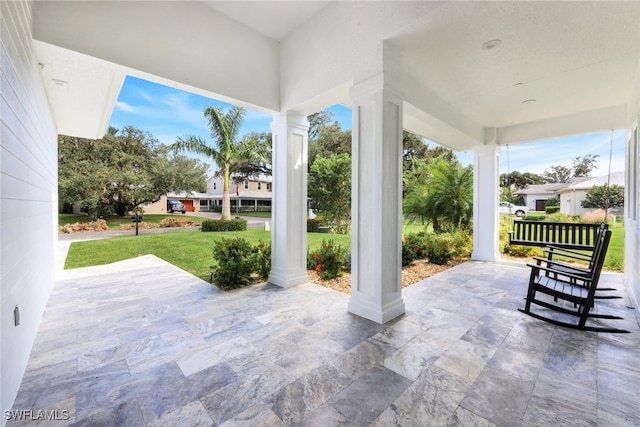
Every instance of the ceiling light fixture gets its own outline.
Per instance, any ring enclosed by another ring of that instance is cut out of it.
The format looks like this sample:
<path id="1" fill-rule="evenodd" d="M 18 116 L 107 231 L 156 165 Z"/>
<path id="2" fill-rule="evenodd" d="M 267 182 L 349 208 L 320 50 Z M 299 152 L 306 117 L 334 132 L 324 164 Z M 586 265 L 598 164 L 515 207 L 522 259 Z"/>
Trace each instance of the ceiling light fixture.
<path id="1" fill-rule="evenodd" d="M 68 82 L 63 80 L 52 78 L 51 80 L 54 85 L 61 86 L 63 87 L 68 85 Z"/>
<path id="2" fill-rule="evenodd" d="M 527 104 L 532 104 L 538 101 L 535 99 L 527 99 L 523 101 L 522 100 L 522 104 L 529 105 Z"/>
<path id="3" fill-rule="evenodd" d="M 497 48 L 502 42 L 502 40 L 498 39 L 492 39 L 494 40 L 490 40 L 482 44 L 482 49 L 487 50 L 491 50 Z"/>

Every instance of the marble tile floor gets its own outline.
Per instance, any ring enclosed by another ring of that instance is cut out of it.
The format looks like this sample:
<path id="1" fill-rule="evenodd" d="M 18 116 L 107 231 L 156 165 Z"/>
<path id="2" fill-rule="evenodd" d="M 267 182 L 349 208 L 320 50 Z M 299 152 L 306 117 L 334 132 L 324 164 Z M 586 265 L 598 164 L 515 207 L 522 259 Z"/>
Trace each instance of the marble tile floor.
<path id="1" fill-rule="evenodd" d="M 286 290 L 268 283 L 225 293 L 152 255 L 110 265 L 62 271 L 49 300 L 13 410 L 58 410 L 58 422 L 42 421 L 42 425 L 133 426 L 536 426 L 640 426 L 640 329 L 620 275 L 604 272 L 602 279 L 626 298 L 604 302 L 606 310 L 622 313 L 624 321 L 608 321 L 632 331 L 628 334 L 600 334 L 557 327 L 520 313 L 530 271 L 522 264 L 465 263 L 402 290 L 407 314 L 382 326 L 346 312 L 349 296 L 311 283 Z M 10 420 L 7 426 L 40 424 L 36 422 Z"/>

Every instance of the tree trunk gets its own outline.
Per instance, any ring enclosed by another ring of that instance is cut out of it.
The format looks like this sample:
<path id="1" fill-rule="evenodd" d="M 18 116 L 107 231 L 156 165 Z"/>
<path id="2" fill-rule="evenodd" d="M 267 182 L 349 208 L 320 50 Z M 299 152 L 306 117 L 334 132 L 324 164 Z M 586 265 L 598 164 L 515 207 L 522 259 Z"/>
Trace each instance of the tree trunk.
<path id="1" fill-rule="evenodd" d="M 222 215 L 221 220 L 230 220 L 231 218 L 230 200 L 229 189 L 229 184 L 230 178 L 229 167 L 225 166 L 223 174 L 223 187 L 222 210 Z"/>
<path id="2" fill-rule="evenodd" d="M 229 192 L 230 191 L 227 190 L 223 191 L 222 206 L 222 215 L 221 219 L 224 220 L 230 220 L 231 218 L 230 201 L 230 197 Z"/>

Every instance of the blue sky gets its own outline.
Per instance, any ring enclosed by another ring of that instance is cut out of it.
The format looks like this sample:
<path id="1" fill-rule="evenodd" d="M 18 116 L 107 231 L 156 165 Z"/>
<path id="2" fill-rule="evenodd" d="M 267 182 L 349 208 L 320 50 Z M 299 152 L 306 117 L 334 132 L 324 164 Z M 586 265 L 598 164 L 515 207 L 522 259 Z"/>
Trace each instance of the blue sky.
<path id="1" fill-rule="evenodd" d="M 120 129 L 127 125 L 132 125 L 150 133 L 162 143 L 169 145 L 176 141 L 177 137 L 185 135 L 198 135 L 206 140 L 210 139 L 207 123 L 202 112 L 209 104 L 228 109 L 230 104 L 128 76 L 124 82 L 110 121 L 110 125 Z M 514 145 L 509 146 L 509 171 L 541 173 L 552 165 L 571 166 L 574 158 L 592 154 L 599 154 L 597 169 L 592 172 L 592 176 L 606 175 L 608 171 L 611 132 Z M 242 129 L 242 134 L 254 132 L 270 132 L 271 115 L 248 109 Z M 612 164 L 611 172 L 624 170 L 624 130 L 614 132 Z M 334 119 L 340 122 L 343 129 L 351 129 L 351 109 L 337 104 L 329 109 L 334 115 Z M 458 156 L 463 164 L 473 163 L 473 152 L 457 152 Z M 503 147 L 500 157 L 500 173 L 507 172 L 507 152 Z M 436 143 L 430 142 L 431 147 Z"/>

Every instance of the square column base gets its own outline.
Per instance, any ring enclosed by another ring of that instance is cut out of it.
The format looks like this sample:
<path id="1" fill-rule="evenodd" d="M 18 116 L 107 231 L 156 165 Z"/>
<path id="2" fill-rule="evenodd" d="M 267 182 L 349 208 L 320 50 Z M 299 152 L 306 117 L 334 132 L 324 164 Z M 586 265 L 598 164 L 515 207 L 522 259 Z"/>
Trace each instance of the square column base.
<path id="1" fill-rule="evenodd" d="M 284 272 L 272 270 L 268 278 L 268 282 L 284 288 L 288 288 L 303 284 L 309 283 L 309 277 L 306 270 L 301 271 L 289 272 L 288 274 Z"/>
<path id="2" fill-rule="evenodd" d="M 375 322 L 381 324 L 386 323 L 405 313 L 405 307 L 402 297 L 385 304 L 377 304 L 373 302 L 368 298 L 353 293 L 348 304 L 348 311 L 351 313 Z"/>

